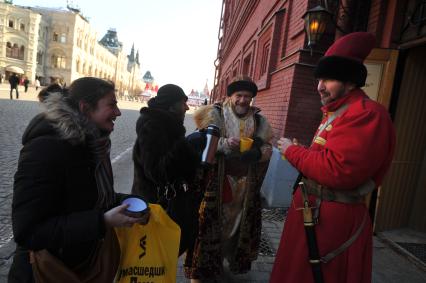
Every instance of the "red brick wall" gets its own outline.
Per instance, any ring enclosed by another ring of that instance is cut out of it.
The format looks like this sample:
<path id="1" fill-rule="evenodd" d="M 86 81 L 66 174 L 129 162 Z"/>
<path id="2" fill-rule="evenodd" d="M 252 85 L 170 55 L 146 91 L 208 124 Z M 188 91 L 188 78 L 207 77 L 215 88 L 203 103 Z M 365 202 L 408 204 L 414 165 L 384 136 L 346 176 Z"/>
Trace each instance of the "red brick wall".
<path id="1" fill-rule="evenodd" d="M 317 85 L 313 75 L 313 69 L 311 66 L 301 65 L 296 65 L 292 85 L 292 94 L 290 102 L 290 108 L 293 110 L 289 114 L 285 131 L 286 137 L 293 138 L 297 138 L 302 144 L 309 145 L 321 119 L 322 115 L 320 108 L 321 106 L 319 95 L 316 90 Z"/>
<path id="2" fill-rule="evenodd" d="M 231 79 L 233 70 L 237 69 L 240 75 L 243 69 L 244 56 L 250 52 L 252 57 L 251 75 L 258 85 L 260 90 L 253 104 L 262 109 L 262 114 L 268 118 L 274 130 L 275 140 L 282 136 L 299 138 L 303 143 L 309 144 L 321 117 L 319 101 L 312 72 L 314 65 L 319 57 L 318 53 L 311 57 L 305 48 L 304 22 L 301 18 L 307 9 L 313 7 L 315 1 L 307 0 L 282 0 L 278 1 L 264 0 L 256 1 L 255 0 L 240 1 L 240 5 L 233 5 L 227 1 L 229 7 L 234 7 L 233 14 L 229 14 L 221 52 L 222 57 L 220 62 L 221 76 L 218 81 L 222 83 L 217 87 L 222 90 L 221 96 L 224 97 L 225 82 Z M 267 76 L 262 76 L 260 70 L 264 57 L 263 48 L 270 40 Z"/>

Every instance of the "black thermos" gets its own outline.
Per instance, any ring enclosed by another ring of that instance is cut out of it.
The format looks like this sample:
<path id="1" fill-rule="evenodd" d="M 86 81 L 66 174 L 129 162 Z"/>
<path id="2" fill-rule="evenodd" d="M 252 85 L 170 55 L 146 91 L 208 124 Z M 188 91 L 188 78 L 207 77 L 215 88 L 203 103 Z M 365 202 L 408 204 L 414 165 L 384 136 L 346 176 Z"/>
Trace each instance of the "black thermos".
<path id="1" fill-rule="evenodd" d="M 202 153 L 201 164 L 204 165 L 211 165 L 214 163 L 215 157 L 220 136 L 220 132 L 218 127 L 213 124 L 211 124 L 207 127 L 206 132 L 206 139 L 207 137 L 206 145 Z"/>

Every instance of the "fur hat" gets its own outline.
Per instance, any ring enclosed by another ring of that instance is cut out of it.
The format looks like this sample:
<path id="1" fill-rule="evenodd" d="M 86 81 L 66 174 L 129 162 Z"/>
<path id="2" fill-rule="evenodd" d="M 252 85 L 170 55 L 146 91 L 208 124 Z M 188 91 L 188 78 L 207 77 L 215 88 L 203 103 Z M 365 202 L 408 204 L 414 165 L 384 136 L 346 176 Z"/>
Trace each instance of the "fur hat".
<path id="1" fill-rule="evenodd" d="M 227 90 L 227 96 L 231 96 L 234 93 L 238 91 L 248 91 L 252 93 L 252 97 L 255 97 L 257 93 L 258 89 L 256 85 L 250 77 L 244 76 L 239 76 L 241 77 L 237 77 L 228 85 Z"/>
<path id="2" fill-rule="evenodd" d="M 158 92 L 156 97 L 152 98 L 148 101 L 148 106 L 152 108 L 158 108 L 166 110 L 171 106 L 176 103 L 180 101 L 187 101 L 188 99 L 183 90 L 179 86 L 172 84 L 167 84 L 159 88 Z"/>
<path id="3" fill-rule="evenodd" d="M 354 32 L 340 38 L 331 45 L 323 57 L 319 61 L 315 71 L 315 78 L 334 79 L 344 82 L 350 82 L 355 83 L 359 88 L 365 85 L 367 74 L 367 70 L 363 63 L 363 62 L 375 45 L 375 37 L 371 33 L 363 32 Z"/>

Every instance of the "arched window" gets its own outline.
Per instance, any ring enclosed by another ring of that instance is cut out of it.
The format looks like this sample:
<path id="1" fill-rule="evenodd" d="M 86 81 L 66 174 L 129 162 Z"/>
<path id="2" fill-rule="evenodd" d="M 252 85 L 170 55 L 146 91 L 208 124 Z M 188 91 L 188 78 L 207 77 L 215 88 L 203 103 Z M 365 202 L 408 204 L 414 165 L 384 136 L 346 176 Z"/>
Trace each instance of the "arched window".
<path id="1" fill-rule="evenodd" d="M 19 54 L 18 58 L 19 57 L 18 59 L 24 60 L 25 47 L 22 45 L 19 50 Z"/>
<path id="2" fill-rule="evenodd" d="M 14 58 L 19 59 L 19 48 L 18 44 L 14 43 L 16 44 L 13 44 L 12 51 L 12 56 L 10 57 Z"/>
<path id="3" fill-rule="evenodd" d="M 9 42 L 7 42 L 6 47 L 6 56 L 8 57 L 12 57 L 12 44 Z"/>

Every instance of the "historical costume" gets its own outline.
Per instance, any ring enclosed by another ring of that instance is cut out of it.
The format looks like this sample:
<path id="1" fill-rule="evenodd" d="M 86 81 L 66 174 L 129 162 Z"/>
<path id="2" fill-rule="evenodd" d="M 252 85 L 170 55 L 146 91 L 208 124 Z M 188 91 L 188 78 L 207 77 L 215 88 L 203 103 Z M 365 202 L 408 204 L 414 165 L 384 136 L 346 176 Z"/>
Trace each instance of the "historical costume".
<path id="1" fill-rule="evenodd" d="M 353 83 L 353 88 L 321 108 L 325 116 L 309 148 L 297 145 L 289 145 L 284 154 L 288 161 L 303 174 L 302 183 L 296 191 L 284 225 L 284 229 L 270 281 L 274 283 L 291 282 L 315 282 L 310 262 L 302 212 L 304 198 L 308 199 L 313 214 L 316 239 L 320 260 L 317 266 L 321 268 L 324 282 L 330 283 L 351 282 L 371 282 L 372 258 L 372 226 L 364 198 L 367 193 L 380 185 L 392 159 L 395 141 L 394 129 L 389 115 L 383 106 L 373 101 L 360 89 L 365 83 L 367 72 L 362 62 L 374 46 L 374 37 L 367 33 L 353 33 L 341 38 L 332 45 L 318 64 L 315 74 L 317 78 Z"/>
<path id="2" fill-rule="evenodd" d="M 227 258 L 231 272 L 236 273 L 244 273 L 250 270 L 252 261 L 257 258 L 260 241 L 261 223 L 260 189 L 271 154 L 271 146 L 272 130 L 266 119 L 259 114 L 259 109 L 248 105 L 248 112 L 243 115 L 237 115 L 234 111 L 232 102 L 228 99 L 225 103 L 205 106 L 193 115 L 198 129 L 205 129 L 210 123 L 220 127 L 220 136 L 216 158 L 216 164 L 212 167 L 205 170 L 197 186 L 205 193 L 199 209 L 199 232 L 194 248 L 187 253 L 185 264 L 185 273 L 188 278 L 201 279 L 214 278 L 222 272 L 222 266 L 223 258 Z M 226 140 L 230 137 L 249 137 L 255 139 L 252 149 L 245 154 L 240 154 L 239 149 L 231 148 Z M 251 92 L 252 96 L 256 96 L 257 88 L 253 82 L 238 81 L 228 86 L 228 97 L 238 90 L 247 90 Z M 249 158 L 251 154 L 258 155 L 254 158 Z"/>

